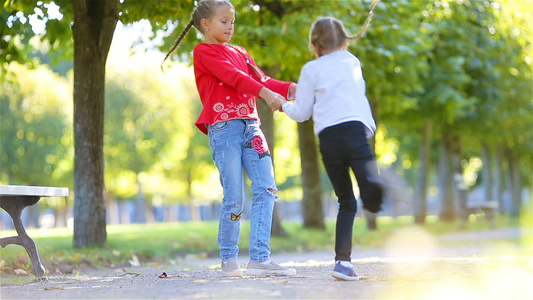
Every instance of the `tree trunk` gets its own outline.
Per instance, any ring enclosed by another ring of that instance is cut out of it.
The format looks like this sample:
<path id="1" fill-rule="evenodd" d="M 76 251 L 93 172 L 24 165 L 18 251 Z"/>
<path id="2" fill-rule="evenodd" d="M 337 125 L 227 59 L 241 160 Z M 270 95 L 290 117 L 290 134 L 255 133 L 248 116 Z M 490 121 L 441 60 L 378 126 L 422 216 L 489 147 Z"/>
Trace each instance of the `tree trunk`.
<path id="1" fill-rule="evenodd" d="M 144 196 L 142 192 L 142 188 L 140 183 L 137 180 L 138 191 L 135 197 L 135 213 L 134 222 L 137 223 L 147 223 L 146 205 Z"/>
<path id="2" fill-rule="evenodd" d="M 520 164 L 519 159 L 513 152 L 512 149 L 506 148 L 506 157 L 508 162 L 509 168 L 510 187 L 512 200 L 511 201 L 511 206 L 510 215 L 515 217 L 520 215 L 522 199 L 521 194 Z"/>
<path id="3" fill-rule="evenodd" d="M 273 112 L 270 107 L 266 104 L 264 100 L 259 100 L 257 103 L 258 111 L 261 121 L 261 128 L 264 134 L 270 149 L 271 153 L 272 160 L 274 163 L 274 151 L 275 147 L 274 138 L 274 123 Z M 281 214 L 279 211 L 279 207 L 277 203 L 275 203 L 274 206 L 271 235 L 275 236 L 279 236 L 284 237 L 288 235 L 281 223 Z M 267 68 L 264 68 L 265 73 L 268 74 L 275 71 Z"/>
<path id="4" fill-rule="evenodd" d="M 127 201 L 124 199 L 118 199 L 120 220 L 120 224 L 130 224 L 131 222 L 130 214 L 129 213 L 127 209 Z"/>
<path id="5" fill-rule="evenodd" d="M 368 230 L 377 230 L 377 214 L 368 212 L 369 211 L 365 211 L 364 214 L 365 217 L 367 222 L 366 226 Z M 374 99 L 369 99 L 369 103 L 371 107 L 376 125 L 380 124 L 379 123 L 379 102 L 376 100 L 379 98 L 372 98 Z M 375 139 L 375 134 L 369 141 L 370 146 L 374 154 L 376 153 L 375 148 L 376 144 Z M 376 129 L 376 133 L 377 131 L 379 129 Z M 377 161 L 377 156 L 376 159 Z"/>
<path id="6" fill-rule="evenodd" d="M 68 197 L 63 197 L 62 196 L 63 204 L 58 207 L 55 211 L 55 222 L 54 227 L 58 228 L 62 228 L 67 227 L 68 223 Z"/>
<path id="7" fill-rule="evenodd" d="M 105 66 L 115 27 L 118 20 L 119 0 L 74 0 L 73 4 L 74 16 L 73 32 L 74 46 L 74 131 L 75 147 L 74 170 L 74 189 L 75 193 L 74 210 L 74 231 L 73 244 L 75 248 L 90 246 L 103 246 L 106 242 L 106 211 L 104 197 L 104 157 L 103 152 L 105 88 Z"/>
<path id="8" fill-rule="evenodd" d="M 442 134 L 441 147 L 439 165 L 439 199 L 442 206 L 440 216 L 440 221 L 452 221 L 456 218 L 456 213 L 453 182 L 453 167 L 452 140 L 447 134 Z"/>
<path id="9" fill-rule="evenodd" d="M 119 224 L 119 211 L 118 207 L 117 202 L 113 193 L 108 190 L 106 190 L 106 198 L 105 198 L 107 206 L 108 222 L 109 220 L 108 224 Z"/>
<path id="10" fill-rule="evenodd" d="M 154 223 L 155 221 L 155 216 L 153 206 L 152 198 L 148 197 L 148 198 L 142 193 L 141 184 L 138 180 L 139 192 L 139 196 L 143 199 L 142 203 L 144 203 L 144 209 L 143 209 L 145 216 L 146 223 Z"/>
<path id="11" fill-rule="evenodd" d="M 451 137 L 451 152 L 450 150 L 452 164 L 451 168 L 452 171 L 449 177 L 452 187 L 452 199 L 453 207 L 452 211 L 454 212 L 452 219 L 455 220 L 459 214 L 460 200 L 458 196 L 460 191 L 458 182 L 454 180 L 455 175 L 458 174 L 463 175 L 463 168 L 461 164 L 462 152 L 461 139 L 456 135 Z"/>
<path id="12" fill-rule="evenodd" d="M 498 146 L 496 151 L 495 160 L 494 176 L 495 188 L 494 195 L 495 193 L 495 200 L 498 202 L 499 208 L 498 210 L 500 214 L 505 214 L 505 209 L 503 199 L 503 192 L 505 188 L 505 178 L 503 168 L 503 160 L 504 152 L 501 146 Z"/>
<path id="13" fill-rule="evenodd" d="M 175 214 L 174 213 L 174 205 L 171 203 L 170 203 L 165 206 L 164 215 L 164 222 L 173 223 L 171 222 L 176 222 Z"/>
<path id="14" fill-rule="evenodd" d="M 415 224 L 425 224 L 425 219 L 427 215 L 427 199 L 428 179 L 430 159 L 431 145 L 431 141 L 432 123 L 429 119 L 424 125 L 422 129 L 421 141 L 420 146 L 420 168 L 418 173 L 417 182 L 417 192 L 415 198 Z"/>
<path id="15" fill-rule="evenodd" d="M 322 195 L 321 183 L 319 174 L 318 153 L 316 145 L 316 140 L 314 132 L 314 124 L 312 119 L 298 124 L 299 146 L 301 155 L 302 181 L 303 197 L 302 201 L 304 222 L 304 228 L 312 228 L 325 229 L 324 216 L 321 194 Z"/>
<path id="16" fill-rule="evenodd" d="M 192 174 L 190 168 L 187 174 L 187 194 L 189 206 L 190 214 L 190 220 L 193 221 L 201 221 L 201 218 L 199 208 L 192 194 Z"/>
<path id="17" fill-rule="evenodd" d="M 493 185 L 492 168 L 492 156 L 490 152 L 490 149 L 486 143 L 483 142 L 481 151 L 482 161 L 482 174 L 483 178 L 482 179 L 483 183 L 484 195 L 485 201 L 493 201 Z"/>

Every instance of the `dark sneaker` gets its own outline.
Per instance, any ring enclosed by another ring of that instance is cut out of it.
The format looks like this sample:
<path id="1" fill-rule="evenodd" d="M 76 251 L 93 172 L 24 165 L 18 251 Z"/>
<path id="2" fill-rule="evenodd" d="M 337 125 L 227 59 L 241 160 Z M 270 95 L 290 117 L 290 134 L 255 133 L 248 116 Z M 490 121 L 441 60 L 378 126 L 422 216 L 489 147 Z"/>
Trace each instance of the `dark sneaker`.
<path id="1" fill-rule="evenodd" d="M 237 261 L 237 259 L 231 259 L 226 262 L 222 262 L 221 264 L 222 274 L 223 272 L 223 277 L 242 277 L 243 275 L 243 271 L 239 265 Z"/>
<path id="2" fill-rule="evenodd" d="M 408 183 L 391 168 L 384 166 L 380 166 L 380 176 L 382 180 L 384 192 L 393 200 L 396 201 L 408 203 L 413 203 L 413 195 Z"/>
<path id="3" fill-rule="evenodd" d="M 294 269 L 290 269 L 279 265 L 271 260 L 269 264 L 264 264 L 257 262 L 250 261 L 247 266 L 246 273 L 247 275 L 262 276 L 293 276 L 297 273 Z"/>
<path id="4" fill-rule="evenodd" d="M 364 209 L 371 213 L 377 213 L 382 210 L 383 199 L 384 189 L 383 178 L 379 175 L 377 163 L 374 161 L 369 161 L 366 165 L 367 181 L 368 179 L 369 185 L 365 190 L 364 194 L 361 195 L 361 199 Z"/>
<path id="5" fill-rule="evenodd" d="M 362 199 L 363 204 L 363 208 L 372 213 L 376 213 L 382 210 L 384 206 L 392 205 L 388 202 L 392 201 L 409 203 L 413 203 L 412 192 L 406 181 L 397 174 L 389 167 L 381 165 L 379 167 L 379 174 L 378 172 L 376 163 L 372 161 L 367 164 L 368 181 L 373 184 L 373 189 L 370 189 L 366 198 L 367 199 Z M 385 200 L 388 203 L 384 203 Z"/>
<path id="6" fill-rule="evenodd" d="M 353 264 L 352 266 L 351 262 L 349 267 L 344 265 L 339 261 L 337 261 L 335 265 L 334 269 L 331 273 L 332 276 L 338 280 L 345 280 L 350 281 L 359 280 L 359 278 L 353 269 Z"/>

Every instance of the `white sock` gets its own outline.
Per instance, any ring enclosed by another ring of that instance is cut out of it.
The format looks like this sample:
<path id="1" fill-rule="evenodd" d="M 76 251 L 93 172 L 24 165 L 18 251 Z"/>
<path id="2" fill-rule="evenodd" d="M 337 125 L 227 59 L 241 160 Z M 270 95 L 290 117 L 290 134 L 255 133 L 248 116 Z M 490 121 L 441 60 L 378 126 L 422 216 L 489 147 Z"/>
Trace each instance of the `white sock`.
<path id="1" fill-rule="evenodd" d="M 353 268 L 353 264 L 351 262 L 347 261 L 338 261 L 336 262 L 340 262 L 341 265 L 345 267 L 352 268 Z"/>

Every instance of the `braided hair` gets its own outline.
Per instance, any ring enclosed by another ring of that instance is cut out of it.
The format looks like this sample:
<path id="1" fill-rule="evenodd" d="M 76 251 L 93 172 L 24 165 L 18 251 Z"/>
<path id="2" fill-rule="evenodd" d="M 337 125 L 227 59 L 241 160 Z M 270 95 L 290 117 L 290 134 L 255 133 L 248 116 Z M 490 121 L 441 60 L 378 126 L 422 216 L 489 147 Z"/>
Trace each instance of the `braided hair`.
<path id="1" fill-rule="evenodd" d="M 163 69 L 163 64 L 172 53 L 179 45 L 185 36 L 193 26 L 201 33 L 203 34 L 204 30 L 201 24 L 201 19 L 208 19 L 212 17 L 215 13 L 215 9 L 221 5 L 227 5 L 234 8 L 233 4 L 226 0 L 201 0 L 193 11 L 191 19 L 177 39 L 172 48 L 168 52 L 163 60 L 161 64 L 161 69 Z"/>

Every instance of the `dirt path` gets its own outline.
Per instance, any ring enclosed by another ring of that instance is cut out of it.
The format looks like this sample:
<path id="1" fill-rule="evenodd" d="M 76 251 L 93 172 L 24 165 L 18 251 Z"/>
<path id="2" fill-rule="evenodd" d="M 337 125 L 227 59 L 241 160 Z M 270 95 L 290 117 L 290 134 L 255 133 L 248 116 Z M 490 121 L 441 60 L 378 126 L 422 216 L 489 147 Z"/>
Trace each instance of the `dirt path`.
<path id="1" fill-rule="evenodd" d="M 32 282 L 30 277 L 1 276 L 0 299 L 199 299 L 396 299 L 533 299 L 533 249 L 525 249 L 520 240 L 526 233 L 517 229 L 471 233 L 460 233 L 435 240 L 416 230 L 399 232 L 385 247 L 377 249 L 354 249 L 354 262 L 358 274 L 362 276 L 362 280 L 354 282 L 335 281 L 329 274 L 333 267 L 332 252 L 317 252 L 297 254 L 274 254 L 273 259 L 297 270 L 297 275 L 293 277 L 264 277 L 222 278 L 218 259 L 196 259 L 179 262 L 175 265 L 162 267 L 153 266 L 125 269 L 85 269 L 76 274 L 62 275 L 50 275 L 47 282 Z M 247 258 L 241 257 L 241 264 L 246 264 Z M 166 278 L 160 278 L 164 271 Z M 462 243 L 454 245 L 454 240 Z"/>

